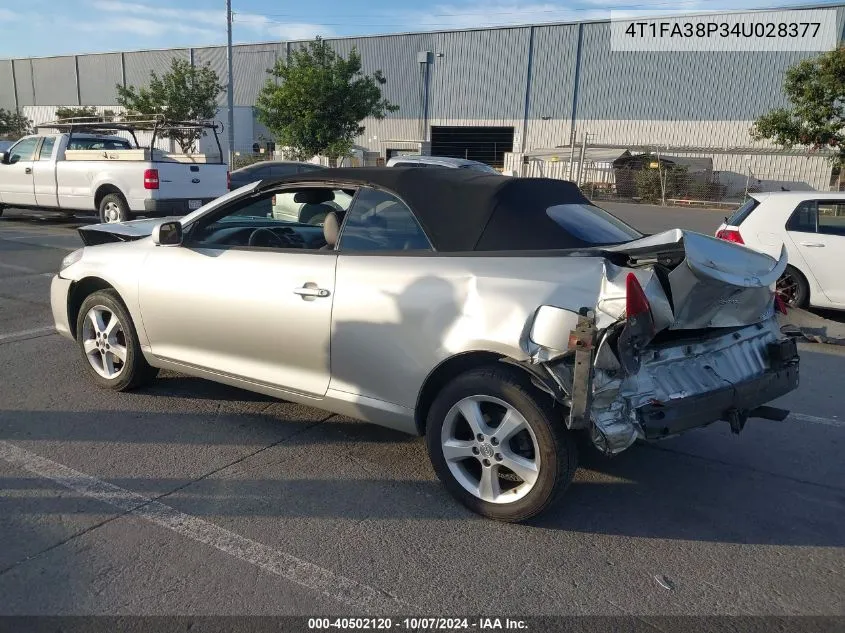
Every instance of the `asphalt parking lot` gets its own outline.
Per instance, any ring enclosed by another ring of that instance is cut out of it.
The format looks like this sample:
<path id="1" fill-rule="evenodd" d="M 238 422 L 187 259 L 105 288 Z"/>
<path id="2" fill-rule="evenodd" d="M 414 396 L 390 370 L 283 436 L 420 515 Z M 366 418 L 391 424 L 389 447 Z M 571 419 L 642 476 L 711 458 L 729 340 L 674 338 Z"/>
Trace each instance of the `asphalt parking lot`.
<path id="1" fill-rule="evenodd" d="M 722 424 L 653 446 L 636 447 L 613 460 L 589 458 L 561 504 L 529 525 L 503 525 L 479 518 L 455 504 L 434 477 L 421 440 L 292 404 L 164 371 L 152 387 L 125 395 L 99 390 L 86 378 L 76 347 L 50 331 L 49 278 L 65 254 L 80 244 L 74 229 L 94 219 L 62 220 L 53 215 L 7 211 L 0 220 L 0 609 L 1 615 L 132 614 L 237 614 L 620 615 L 845 615 L 845 409 L 843 348 L 802 344 L 802 387 L 777 403 L 794 412 L 785 422 L 751 421 L 739 437 Z M 712 234 L 724 214 L 698 210 L 605 204 L 640 229 L 650 232 L 679 225 Z"/>

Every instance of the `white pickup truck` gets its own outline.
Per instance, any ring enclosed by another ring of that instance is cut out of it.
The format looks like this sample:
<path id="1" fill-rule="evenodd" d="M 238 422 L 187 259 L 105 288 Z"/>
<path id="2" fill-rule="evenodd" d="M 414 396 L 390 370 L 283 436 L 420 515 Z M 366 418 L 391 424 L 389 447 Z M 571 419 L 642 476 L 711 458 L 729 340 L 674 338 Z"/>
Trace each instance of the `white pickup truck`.
<path id="1" fill-rule="evenodd" d="M 183 215 L 226 193 L 228 189 L 228 166 L 222 163 L 207 163 L 205 156 L 168 153 L 157 149 L 141 148 L 122 137 L 71 131 L 65 133 L 36 135 L 24 137 L 0 155 L 0 214 L 4 207 L 35 208 L 68 212 L 98 211 L 101 222 L 117 222 L 129 220 L 135 215 L 154 216 L 172 216 Z"/>

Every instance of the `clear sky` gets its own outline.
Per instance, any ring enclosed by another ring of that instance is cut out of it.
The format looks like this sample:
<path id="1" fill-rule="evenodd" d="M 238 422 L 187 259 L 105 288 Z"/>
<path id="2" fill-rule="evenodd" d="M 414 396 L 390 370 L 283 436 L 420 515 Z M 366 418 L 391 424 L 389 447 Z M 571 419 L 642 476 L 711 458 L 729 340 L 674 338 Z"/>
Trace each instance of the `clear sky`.
<path id="1" fill-rule="evenodd" d="M 608 18 L 611 10 L 657 10 L 675 14 L 685 10 L 708 10 L 792 6 L 803 4 L 800 0 L 734 0 L 722 3 L 711 0 L 452 0 L 305 0 L 233 0 L 235 42 L 305 39 L 315 36 L 353 35 L 565 21 Z M 225 43 L 225 0 L 6 0 L 0 0 L 0 58 L 219 44 Z M 820 0 L 809 4 L 836 4 L 845 0 Z"/>

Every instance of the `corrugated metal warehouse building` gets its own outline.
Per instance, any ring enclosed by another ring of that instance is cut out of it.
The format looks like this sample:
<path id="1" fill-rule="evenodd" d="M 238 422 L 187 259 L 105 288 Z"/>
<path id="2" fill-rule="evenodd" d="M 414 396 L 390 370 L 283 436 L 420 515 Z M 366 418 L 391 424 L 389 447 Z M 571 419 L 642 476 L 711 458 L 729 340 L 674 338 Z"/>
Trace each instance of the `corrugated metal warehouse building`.
<path id="1" fill-rule="evenodd" d="M 737 187 L 752 177 L 764 188 L 780 185 L 826 189 L 831 185 L 831 166 L 824 157 L 799 151 L 772 153 L 771 145 L 751 141 L 748 130 L 756 117 L 786 102 L 781 89 L 784 71 L 799 60 L 819 54 L 811 52 L 620 52 L 611 50 L 609 21 L 329 39 L 331 46 L 344 55 L 357 46 L 367 72 L 382 69 L 387 79 L 383 95 L 400 108 L 382 121 L 368 120 L 358 146 L 384 158 L 401 151 L 411 150 L 469 157 L 517 170 L 532 170 L 522 159 L 533 150 L 565 146 L 589 133 L 589 145 L 635 150 L 655 148 L 667 155 L 712 158 L 714 170 L 734 178 Z M 145 85 L 151 71 L 164 72 L 175 55 L 201 65 L 207 63 L 226 80 L 226 47 L 123 52 L 59 57 L 0 60 L 0 108 L 19 108 L 36 123 L 51 119 L 58 105 L 115 106 L 115 84 Z M 272 42 L 234 46 L 235 150 L 249 153 L 254 145 L 272 139 L 255 119 L 252 107 L 272 65 L 301 42 Z M 845 5 L 833 6 L 839 43 L 845 22 Z"/>

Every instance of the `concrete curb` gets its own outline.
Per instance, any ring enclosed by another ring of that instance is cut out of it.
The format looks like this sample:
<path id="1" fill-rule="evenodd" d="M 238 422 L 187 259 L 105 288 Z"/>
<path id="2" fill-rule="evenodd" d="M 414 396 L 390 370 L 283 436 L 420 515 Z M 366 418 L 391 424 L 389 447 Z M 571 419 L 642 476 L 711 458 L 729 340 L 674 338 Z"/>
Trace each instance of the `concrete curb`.
<path id="1" fill-rule="evenodd" d="M 783 332 L 795 336 L 801 336 L 808 341 L 836 345 L 845 345 L 845 324 L 827 319 L 807 311 L 795 308 L 789 308 L 787 315 L 778 314 L 778 321 Z"/>

